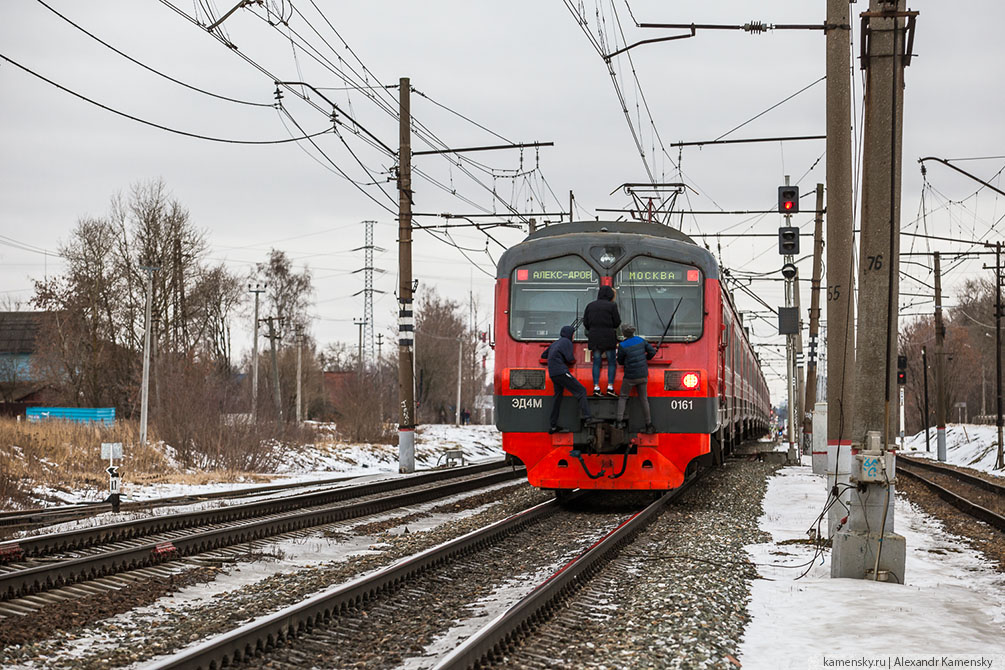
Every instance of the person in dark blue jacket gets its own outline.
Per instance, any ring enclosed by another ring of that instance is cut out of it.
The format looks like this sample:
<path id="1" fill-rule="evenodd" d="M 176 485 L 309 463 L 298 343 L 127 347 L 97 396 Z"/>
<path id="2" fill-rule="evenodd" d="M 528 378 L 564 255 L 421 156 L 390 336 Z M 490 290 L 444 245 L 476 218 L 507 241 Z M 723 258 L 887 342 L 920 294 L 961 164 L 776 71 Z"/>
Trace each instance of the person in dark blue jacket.
<path id="1" fill-rule="evenodd" d="M 648 433 L 656 432 L 651 420 L 650 408 L 647 394 L 648 372 L 648 361 L 656 355 L 657 351 L 652 345 L 642 338 L 634 336 L 635 328 L 628 324 L 624 324 L 621 329 L 625 339 L 619 343 L 617 351 L 617 361 L 624 366 L 624 371 L 617 411 L 618 426 L 623 420 L 628 398 L 633 387 L 637 388 L 638 395 L 642 405 L 645 423 L 644 431 Z"/>
<path id="2" fill-rule="evenodd" d="M 563 431 L 558 425 L 558 419 L 562 396 L 566 388 L 577 399 L 584 419 L 592 422 L 592 417 L 586 397 L 587 393 L 585 387 L 570 373 L 569 366 L 575 362 L 573 344 L 572 340 L 575 330 L 572 326 L 563 326 L 560 332 L 560 337 L 545 350 L 542 359 L 547 359 L 548 373 L 554 386 L 553 403 L 550 418 L 550 427 L 549 432 L 553 433 Z"/>

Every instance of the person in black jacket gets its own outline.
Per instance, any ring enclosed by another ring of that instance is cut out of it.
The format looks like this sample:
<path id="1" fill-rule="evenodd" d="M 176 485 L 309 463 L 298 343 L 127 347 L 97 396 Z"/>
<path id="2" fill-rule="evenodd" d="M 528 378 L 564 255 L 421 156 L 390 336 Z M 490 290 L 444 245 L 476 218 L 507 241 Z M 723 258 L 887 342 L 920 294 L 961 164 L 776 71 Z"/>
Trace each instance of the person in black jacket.
<path id="1" fill-rule="evenodd" d="M 642 338 L 634 336 L 635 328 L 628 324 L 624 324 L 621 329 L 625 339 L 618 345 L 617 356 L 617 361 L 624 366 L 624 373 L 617 411 L 617 421 L 619 426 L 623 420 L 627 401 L 633 387 L 637 389 L 639 398 L 642 404 L 645 423 L 644 432 L 649 433 L 655 432 L 651 419 L 650 408 L 647 394 L 648 372 L 648 361 L 656 355 L 657 351 L 652 345 Z"/>
<path id="2" fill-rule="evenodd" d="M 618 306 L 614 303 L 615 293 L 611 286 L 601 286 L 598 292 L 598 298 L 586 306 L 583 316 L 583 323 L 588 335 L 588 347 L 592 353 L 593 369 L 594 396 L 600 396 L 600 375 L 603 355 L 607 357 L 608 365 L 608 374 L 607 395 L 614 396 L 614 384 L 617 367 L 615 352 L 617 345 L 617 329 L 621 322 Z"/>
<path id="3" fill-rule="evenodd" d="M 566 388 L 577 399 L 583 416 L 588 422 L 593 420 L 586 396 L 586 388 L 570 373 L 569 366 L 575 362 L 573 344 L 572 340 L 575 330 L 572 326 L 563 326 L 560 332 L 560 337 L 548 347 L 542 355 L 542 359 L 547 359 L 548 373 L 554 386 L 553 404 L 550 416 L 550 434 L 564 430 L 558 426 L 558 419 L 562 396 Z"/>

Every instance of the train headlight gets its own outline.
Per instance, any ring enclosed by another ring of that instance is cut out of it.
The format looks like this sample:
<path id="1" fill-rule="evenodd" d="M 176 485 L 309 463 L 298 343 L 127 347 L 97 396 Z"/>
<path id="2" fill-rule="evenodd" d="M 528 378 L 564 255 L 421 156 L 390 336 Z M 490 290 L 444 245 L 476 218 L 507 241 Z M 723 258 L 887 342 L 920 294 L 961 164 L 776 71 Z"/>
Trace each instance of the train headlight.
<path id="1" fill-rule="evenodd" d="M 617 259 L 617 257 L 609 251 L 605 251 L 598 260 L 603 267 L 607 268 L 611 267 Z"/>
<path id="2" fill-rule="evenodd" d="M 671 370 L 664 373 L 664 389 L 670 391 L 680 391 L 684 390 L 689 391 L 697 389 L 700 384 L 700 374 L 696 371 L 687 371 Z"/>
<path id="3" fill-rule="evenodd" d="M 511 369 L 509 379 L 509 388 L 513 390 L 541 390 L 545 389 L 545 371 L 540 369 Z"/>

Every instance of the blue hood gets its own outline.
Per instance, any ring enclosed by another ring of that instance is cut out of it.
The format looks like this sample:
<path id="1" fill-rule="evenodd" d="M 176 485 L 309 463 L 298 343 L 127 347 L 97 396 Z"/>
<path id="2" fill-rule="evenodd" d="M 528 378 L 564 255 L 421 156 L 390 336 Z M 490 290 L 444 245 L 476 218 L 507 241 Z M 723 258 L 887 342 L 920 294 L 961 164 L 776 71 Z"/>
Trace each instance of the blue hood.
<path id="1" fill-rule="evenodd" d="M 572 340 L 575 330 L 572 325 L 567 325 L 562 327 L 560 332 L 560 336 L 567 339 Z"/>

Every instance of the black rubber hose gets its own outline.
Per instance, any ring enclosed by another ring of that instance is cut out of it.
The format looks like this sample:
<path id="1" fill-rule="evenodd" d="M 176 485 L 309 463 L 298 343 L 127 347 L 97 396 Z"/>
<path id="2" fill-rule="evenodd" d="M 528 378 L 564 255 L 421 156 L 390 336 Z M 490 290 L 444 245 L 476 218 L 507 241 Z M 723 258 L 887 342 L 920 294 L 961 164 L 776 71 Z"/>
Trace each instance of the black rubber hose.
<path id="1" fill-rule="evenodd" d="M 579 450 L 574 450 L 570 452 L 570 456 L 578 459 L 585 474 L 591 479 L 598 479 L 604 476 L 606 471 L 602 467 L 599 473 L 595 475 L 591 474 Z"/>

